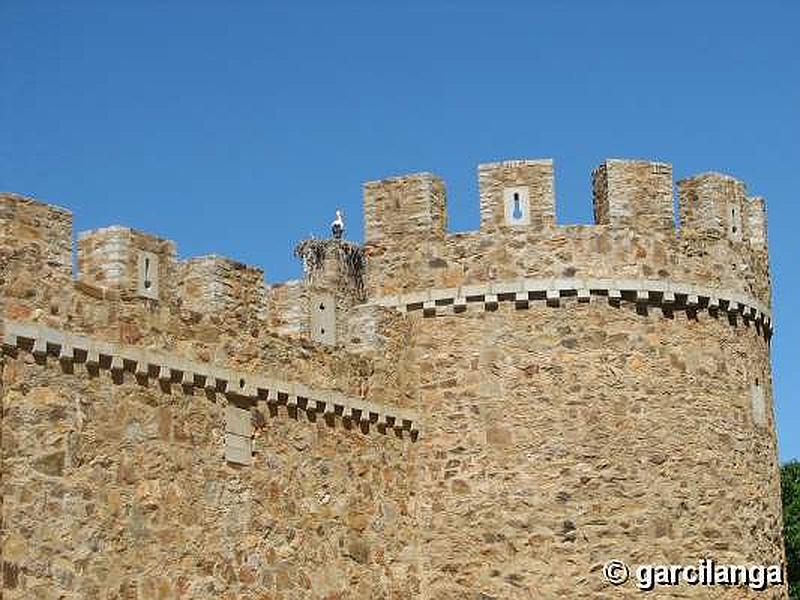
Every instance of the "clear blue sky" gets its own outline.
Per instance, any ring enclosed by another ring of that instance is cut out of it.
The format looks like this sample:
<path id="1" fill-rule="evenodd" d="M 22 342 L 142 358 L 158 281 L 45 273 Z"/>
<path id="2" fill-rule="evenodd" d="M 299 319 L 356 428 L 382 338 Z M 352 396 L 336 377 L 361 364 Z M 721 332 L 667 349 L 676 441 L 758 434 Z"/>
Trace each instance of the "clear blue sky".
<path id="1" fill-rule="evenodd" d="M 750 193 L 767 197 L 777 330 L 773 345 L 781 459 L 800 458 L 800 342 L 798 246 L 800 162 L 800 1 L 616 2 L 612 1 L 319 3 L 217 2 L 117 2 L 0 0 L 0 189 L 29 194 L 74 210 L 77 231 L 119 222 L 176 240 L 182 257 L 213 252 L 262 266 L 271 282 L 299 276 L 299 266 L 291 257 L 292 244 L 312 232 L 323 235 L 337 205 L 344 209 L 352 238 L 361 238 L 361 182 L 389 175 L 424 170 L 443 175 L 449 186 L 450 228 L 456 231 L 478 227 L 477 163 L 516 157 L 552 157 L 556 160 L 559 221 L 591 222 L 590 169 L 605 157 L 644 157 L 673 162 L 676 179 L 705 170 L 725 171 L 748 182 Z"/>

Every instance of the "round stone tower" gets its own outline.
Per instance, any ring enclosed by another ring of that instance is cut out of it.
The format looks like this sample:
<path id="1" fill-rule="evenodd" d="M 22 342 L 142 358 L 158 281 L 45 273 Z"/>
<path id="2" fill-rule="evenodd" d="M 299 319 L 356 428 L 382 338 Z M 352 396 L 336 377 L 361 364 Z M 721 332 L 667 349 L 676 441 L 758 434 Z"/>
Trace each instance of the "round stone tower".
<path id="1" fill-rule="evenodd" d="M 638 595 L 634 579 L 615 589 L 604 579 L 602 566 L 611 559 L 623 560 L 632 569 L 641 564 L 696 564 L 703 558 L 721 564 L 777 564 L 783 561 L 779 483 L 770 362 L 770 286 L 763 200 L 747 196 L 742 182 L 711 172 L 678 182 L 679 228 L 675 223 L 671 165 L 641 160 L 607 160 L 593 172 L 595 225 L 556 225 L 552 160 L 521 160 L 483 165 L 479 169 L 481 226 L 478 232 L 448 234 L 444 185 L 432 174 L 418 174 L 365 184 L 365 207 L 368 301 L 404 311 L 413 329 L 406 358 L 397 368 L 403 372 L 425 429 L 418 442 L 416 507 L 420 536 L 412 550 L 419 562 L 420 598 L 566 598 Z M 741 588 L 684 586 L 657 589 L 653 597 L 741 597 Z M 777 586 L 769 593 L 785 598 L 785 587 Z"/>

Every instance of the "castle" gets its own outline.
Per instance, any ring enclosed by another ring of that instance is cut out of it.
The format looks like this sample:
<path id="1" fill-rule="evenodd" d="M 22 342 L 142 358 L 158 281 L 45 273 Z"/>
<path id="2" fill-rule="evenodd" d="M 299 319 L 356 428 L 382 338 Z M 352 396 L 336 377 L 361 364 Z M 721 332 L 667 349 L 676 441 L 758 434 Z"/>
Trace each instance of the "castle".
<path id="1" fill-rule="evenodd" d="M 174 242 L 118 225 L 78 234 L 77 276 L 73 276 L 73 220 L 69 211 L 15 194 L 0 194 L 0 263 L 2 439 L 2 597 L 6 598 L 162 599 L 505 599 L 639 597 L 633 582 L 614 588 L 601 575 L 604 562 L 687 564 L 709 556 L 720 563 L 771 564 L 783 562 L 780 497 L 770 363 L 770 282 L 764 201 L 747 195 L 742 181 L 709 172 L 678 182 L 679 228 L 676 224 L 671 165 L 641 160 L 606 160 L 592 173 L 595 225 L 557 225 L 552 160 L 520 160 L 480 165 L 480 231 L 448 234 L 444 184 L 428 172 L 371 182 L 364 185 L 365 243 L 310 239 L 296 247 L 306 272 L 303 280 L 267 286 L 261 269 L 214 255 L 178 261 Z M 651 592 L 651 597 L 750 598 L 748 589 L 685 587 Z M 786 588 L 771 588 L 769 597 L 786 598 Z"/>

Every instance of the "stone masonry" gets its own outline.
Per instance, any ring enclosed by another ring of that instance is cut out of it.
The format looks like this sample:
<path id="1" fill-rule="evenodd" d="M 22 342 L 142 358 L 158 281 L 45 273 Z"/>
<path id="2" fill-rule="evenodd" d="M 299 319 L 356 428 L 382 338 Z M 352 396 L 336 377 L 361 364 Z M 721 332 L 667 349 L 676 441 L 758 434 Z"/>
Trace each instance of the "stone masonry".
<path id="1" fill-rule="evenodd" d="M 118 225 L 77 235 L 77 276 L 73 276 L 72 214 L 63 209 L 15 194 L 0 194 L 0 330 L 2 598 L 12 599 L 447 599 L 639 598 L 634 581 L 614 588 L 601 575 L 604 562 L 693 564 L 704 558 L 731 564 L 775 564 L 784 561 L 770 355 L 773 332 L 765 205 L 733 177 L 709 172 L 678 182 L 679 225 L 675 223 L 671 165 L 641 160 L 606 160 L 592 173 L 595 225 L 557 225 L 552 160 L 516 160 L 479 166 L 480 231 L 448 233 L 445 184 L 430 172 L 370 182 L 364 185 L 365 241 L 307 240 L 296 247 L 304 268 L 304 279 L 267 286 L 262 269 L 216 255 L 179 260 L 174 242 Z M 757 593 L 741 587 L 683 587 L 650 591 L 651 598 L 787 598 L 785 585 Z"/>

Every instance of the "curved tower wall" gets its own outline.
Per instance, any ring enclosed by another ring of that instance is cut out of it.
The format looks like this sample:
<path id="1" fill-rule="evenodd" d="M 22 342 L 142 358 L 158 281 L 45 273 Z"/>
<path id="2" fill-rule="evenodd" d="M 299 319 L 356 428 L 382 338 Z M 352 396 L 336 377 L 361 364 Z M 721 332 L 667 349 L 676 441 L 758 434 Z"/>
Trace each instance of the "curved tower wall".
<path id="1" fill-rule="evenodd" d="M 693 564 L 708 556 L 723 564 L 774 564 L 782 562 L 780 499 L 770 364 L 770 289 L 763 200 L 746 198 L 744 184 L 724 175 L 706 174 L 679 183 L 680 228 L 674 225 L 671 165 L 656 162 L 609 160 L 593 172 L 595 226 L 560 226 L 545 217 L 510 223 L 500 206 L 507 189 L 522 192 L 532 215 L 554 214 L 552 172 L 547 161 L 512 161 L 481 166 L 481 231 L 446 235 L 439 225 L 447 220 L 441 185 L 415 175 L 365 185 L 365 210 L 368 223 L 392 196 L 393 221 L 400 220 L 407 205 L 414 213 L 415 230 L 367 230 L 368 290 L 371 302 L 401 309 L 412 324 L 417 407 L 426 430 L 420 441 L 419 519 L 424 598 L 457 598 L 480 592 L 491 598 L 590 597 L 614 591 L 602 578 L 601 566 L 614 557 L 631 565 L 651 563 Z M 681 591 L 701 597 L 724 597 L 731 590 L 683 587 Z M 430 207 L 429 219 L 420 215 L 421 207 Z"/>

